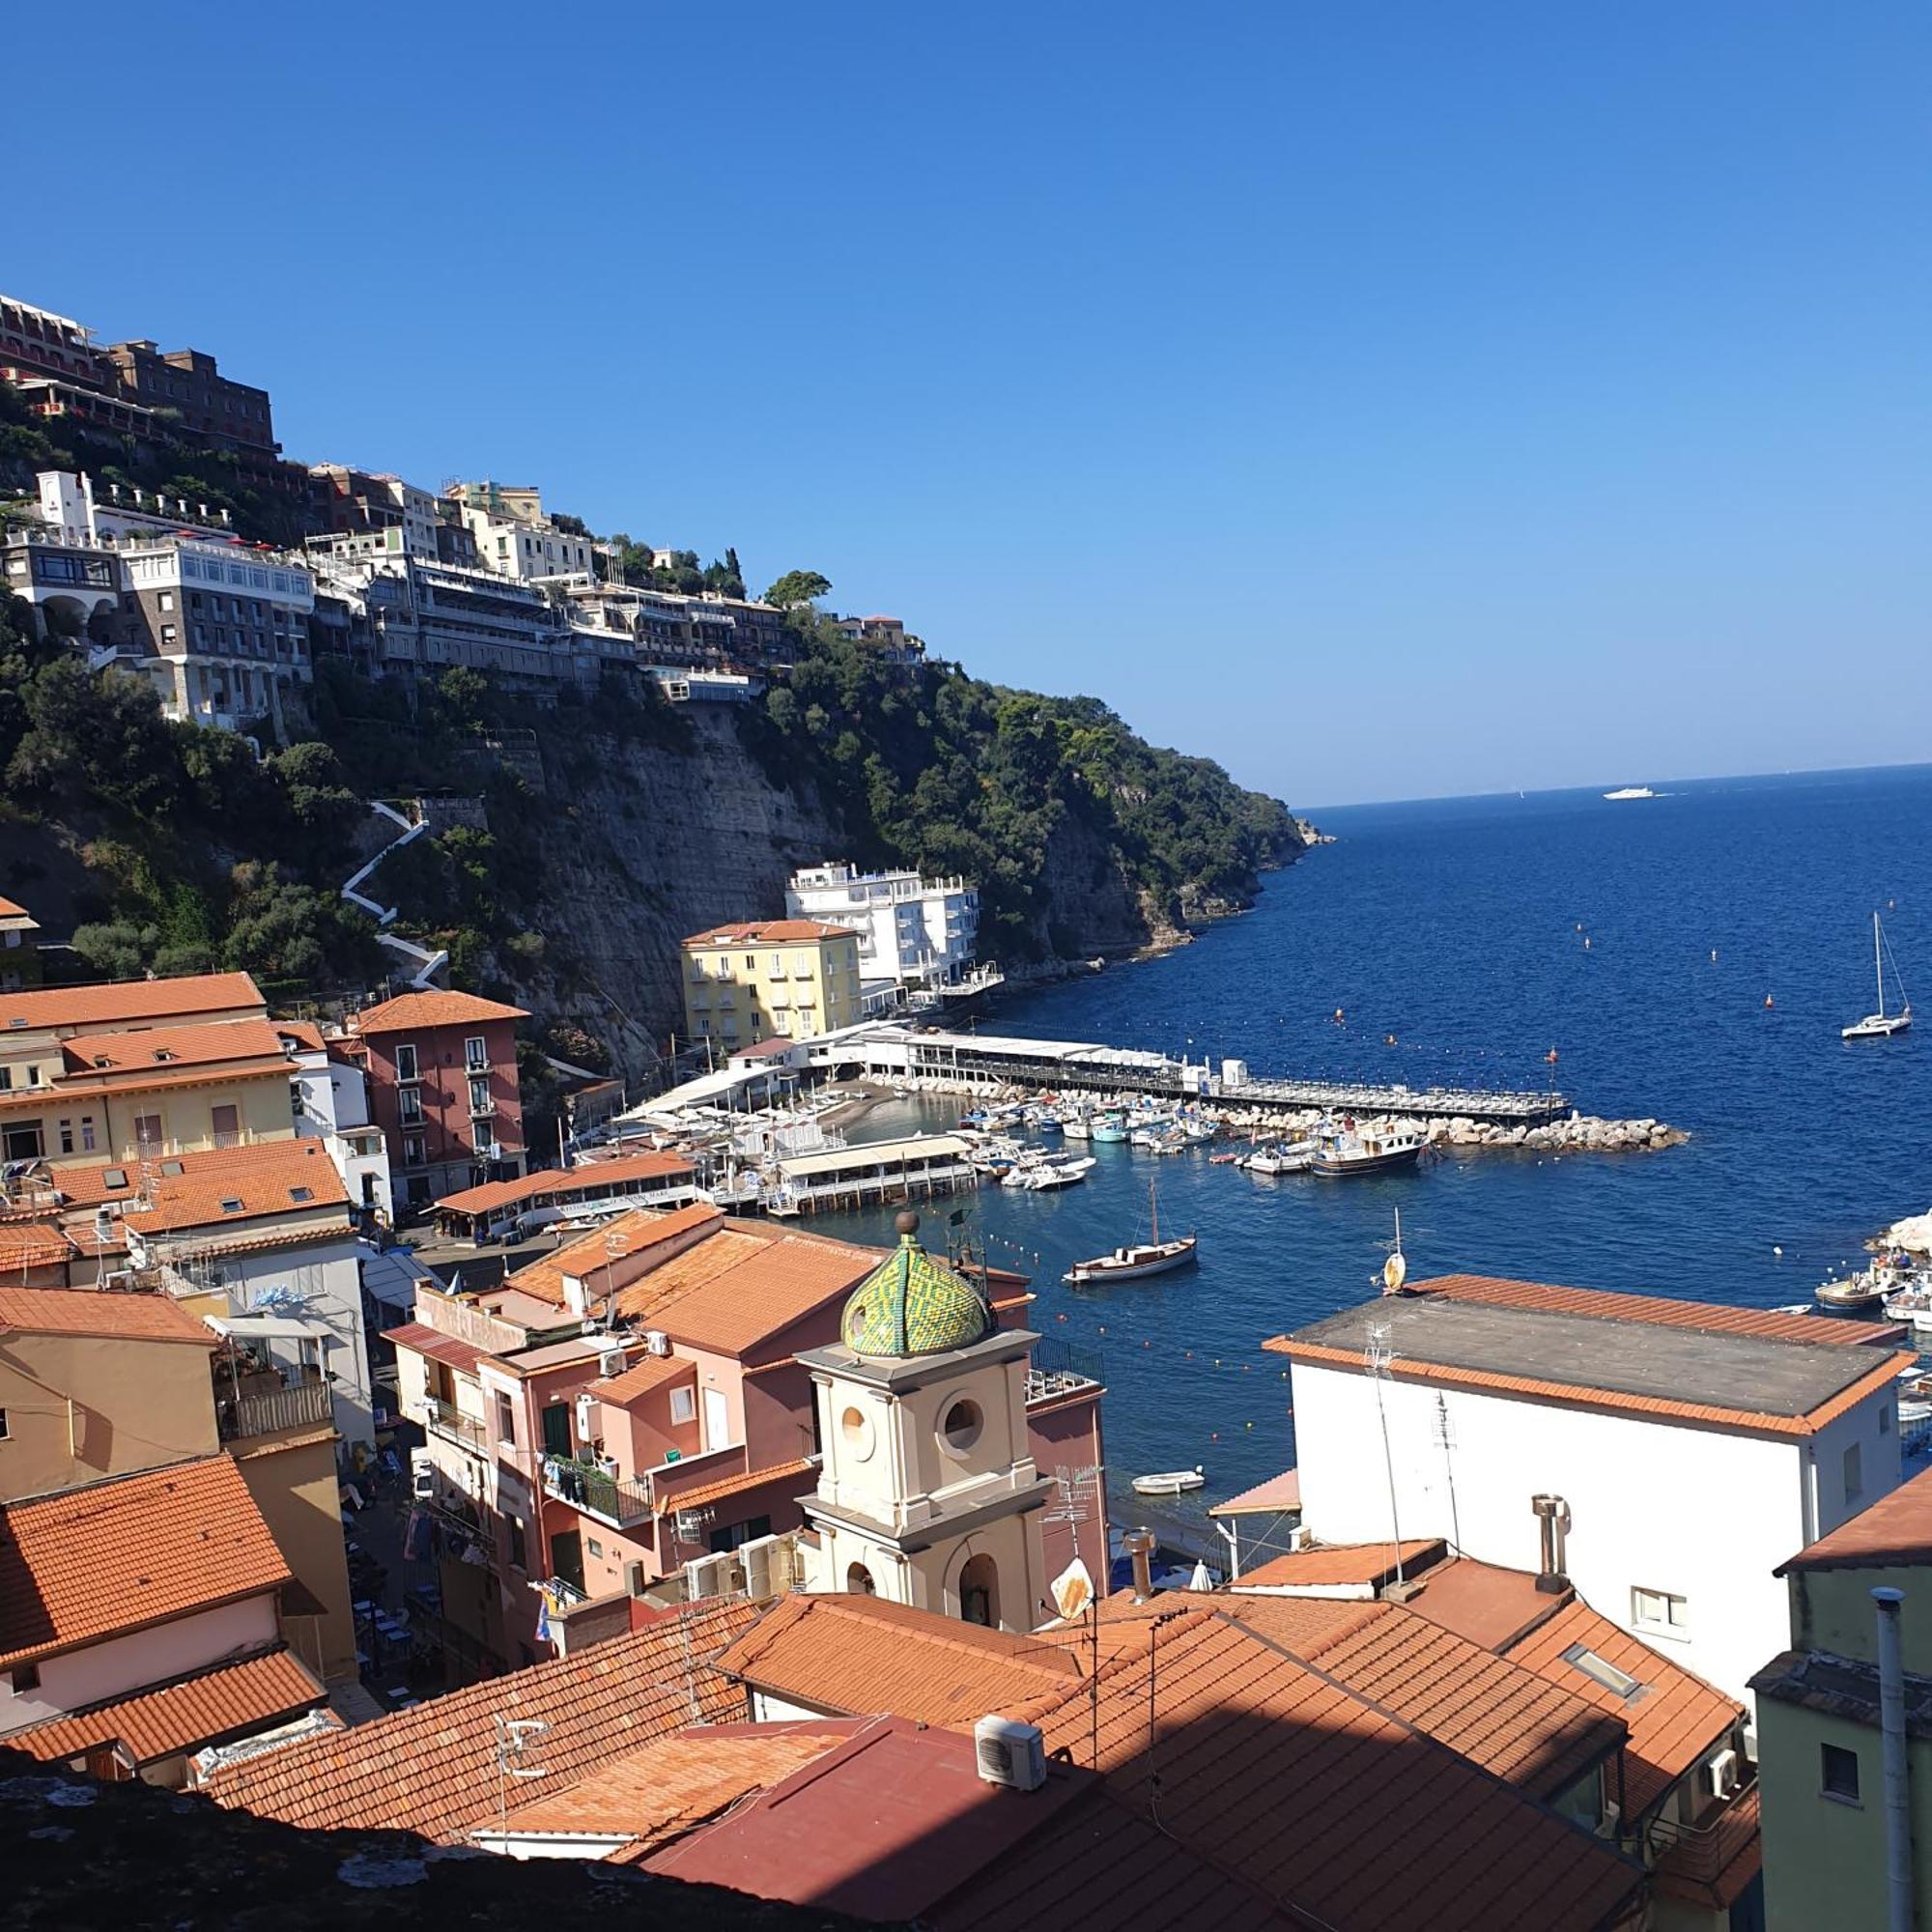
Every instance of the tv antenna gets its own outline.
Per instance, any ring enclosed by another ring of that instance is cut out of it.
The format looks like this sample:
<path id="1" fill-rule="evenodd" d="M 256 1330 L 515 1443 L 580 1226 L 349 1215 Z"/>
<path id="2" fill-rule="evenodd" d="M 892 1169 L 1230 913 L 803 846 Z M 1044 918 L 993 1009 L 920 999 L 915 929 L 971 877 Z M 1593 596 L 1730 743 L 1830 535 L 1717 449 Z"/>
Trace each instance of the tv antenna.
<path id="1" fill-rule="evenodd" d="M 1435 1433 L 1442 1450 L 1452 1519 L 1452 1543 L 1458 1557 L 1463 1554 L 1460 1538 L 1460 1521 L 1453 1466 L 1454 1430 L 1444 1392 L 1438 1388 L 1436 1395 L 1436 1414 L 1435 1422 Z"/>
<path id="2" fill-rule="evenodd" d="M 1383 1387 L 1392 1378 L 1394 1358 L 1391 1324 L 1384 1320 L 1371 1325 L 1364 1363 L 1375 1385 L 1378 1416 L 1383 1442 L 1390 1505 L 1397 1584 L 1404 1584 L 1397 1490 Z"/>
<path id="3" fill-rule="evenodd" d="M 496 1735 L 496 1758 L 499 1787 L 499 1825 L 506 1827 L 508 1783 L 512 1779 L 532 1779 L 547 1776 L 548 1767 L 526 1763 L 532 1739 L 546 1734 L 551 1727 L 548 1721 L 533 1719 L 517 1720 L 493 1713 Z"/>

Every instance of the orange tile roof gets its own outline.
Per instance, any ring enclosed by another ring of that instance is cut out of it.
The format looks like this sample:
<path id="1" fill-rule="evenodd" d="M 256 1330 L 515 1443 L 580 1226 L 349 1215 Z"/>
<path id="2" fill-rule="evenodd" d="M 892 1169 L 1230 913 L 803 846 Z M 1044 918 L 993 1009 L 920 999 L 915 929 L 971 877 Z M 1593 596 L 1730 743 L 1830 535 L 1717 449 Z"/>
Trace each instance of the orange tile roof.
<path id="1" fill-rule="evenodd" d="M 1540 1592 L 1533 1573 L 1505 1569 L 1462 1555 L 1434 1566 L 1423 1575 L 1421 1590 L 1407 1599 L 1408 1608 L 1488 1649 L 1503 1650 L 1575 1598 L 1573 1590 Z"/>
<path id="2" fill-rule="evenodd" d="M 657 1316 L 651 1323 L 689 1344 L 737 1357 L 752 1354 L 816 1312 L 832 1309 L 878 1265 L 878 1252 L 814 1237 L 785 1235 L 694 1289 Z M 834 1324 L 828 1323 L 824 1341 L 835 1340 Z"/>
<path id="3" fill-rule="evenodd" d="M 314 1022 L 277 1018 L 270 1022 L 279 1036 L 295 1040 L 306 1051 L 327 1051 L 327 1042 L 319 1027 Z"/>
<path id="4" fill-rule="evenodd" d="M 1877 1502 L 1785 1561 L 1774 1574 L 1780 1578 L 1793 1572 L 1880 1568 L 1918 1568 L 1932 1564 L 1932 1470 L 1924 1471 L 1900 1485 Z"/>
<path id="5" fill-rule="evenodd" d="M 124 1293 L 80 1290 L 26 1289 L 0 1291 L 0 1331 L 185 1343 L 210 1350 L 219 1346 L 219 1340 L 205 1323 L 166 1296 L 154 1293 Z"/>
<path id="6" fill-rule="evenodd" d="M 817 1465 L 810 1458 L 802 1458 L 793 1462 L 738 1472 L 681 1492 L 661 1495 L 659 1503 L 659 1514 L 705 1506 L 775 1483 L 795 1481 L 815 1472 Z"/>
<path id="7" fill-rule="evenodd" d="M 1208 1513 L 1212 1517 L 1232 1517 L 1241 1515 L 1298 1511 L 1301 1506 L 1298 1469 L 1290 1469 L 1276 1475 L 1250 1489 L 1210 1507 Z"/>
<path id="8" fill-rule="evenodd" d="M 274 1589 L 291 1581 L 291 1574 L 231 1456 L 218 1455 L 90 1484 L 60 1494 L 0 1506 L 0 1667 L 84 1645 Z"/>
<path id="9" fill-rule="evenodd" d="M 63 1762 L 101 1744 L 119 1742 L 140 1766 L 252 1733 L 326 1703 L 326 1690 L 291 1652 L 276 1651 L 207 1671 L 162 1689 L 116 1701 L 10 1736 L 6 1744 L 44 1762 Z"/>
<path id="10" fill-rule="evenodd" d="M 690 1156 L 668 1151 L 654 1151 L 612 1160 L 582 1163 L 568 1170 L 536 1170 L 519 1177 L 489 1182 L 441 1198 L 433 1205 L 439 1210 L 476 1214 L 516 1204 L 565 1200 L 592 1189 L 696 1173 Z"/>
<path id="11" fill-rule="evenodd" d="M 539 1758 L 546 1778 L 518 1781 L 517 1797 L 535 1804 L 541 1790 L 562 1790 L 598 1767 L 693 1721 L 726 1721 L 742 1713 L 744 1692 L 712 1671 L 707 1661 L 754 1620 L 751 1605 L 734 1603 L 698 1606 L 571 1655 L 471 1686 L 353 1729 L 270 1750 L 213 1774 L 206 1790 L 218 1803 L 310 1829 L 404 1829 L 444 1843 L 462 1842 L 471 1828 L 498 1815 L 497 1718 L 545 1722 Z"/>
<path id="12" fill-rule="evenodd" d="M 1411 1576 L 1442 1558 L 1447 1548 L 1443 1539 L 1404 1540 L 1399 1546 L 1388 1543 L 1317 1546 L 1274 1558 L 1241 1575 L 1240 1587 L 1323 1587 L 1355 1586 L 1378 1589 L 1396 1580 L 1399 1561 L 1404 1576 Z"/>
<path id="13" fill-rule="evenodd" d="M 266 1002 L 250 975 L 238 972 L 166 979 L 124 981 L 0 994 L 0 1030 L 81 1028 L 166 1018 L 178 1018 L 245 1007 L 263 1009 Z"/>
<path id="14" fill-rule="evenodd" d="M 1148 1619 L 1148 1644 L 1103 1662 L 1098 1679 L 1098 1760 L 1113 1797 L 1134 1812 L 1156 1810 L 1164 1833 L 1316 1922 L 1397 1932 L 1492 1932 L 1492 1928 L 1599 1928 L 1611 1923 L 1641 1894 L 1645 1874 L 1630 1860 L 1398 1717 L 1219 1614 L 1187 1609 L 1172 1620 Z M 1087 1762 L 1094 1715 L 1086 1684 L 1011 1714 L 1041 1725 L 1047 1747 Z M 1149 1752 L 1151 1680 L 1155 1750 Z"/>
<path id="15" fill-rule="evenodd" d="M 1580 1601 L 1574 1601 L 1503 1652 L 1509 1661 L 1543 1676 L 1574 1694 L 1623 1719 L 1631 1731 L 1625 1756 L 1625 1817 L 1640 1818 L 1747 1717 L 1743 1706 L 1615 1626 Z M 1646 1687 L 1646 1693 L 1629 1702 L 1563 1659 L 1563 1652 L 1578 1643 Z"/>
<path id="16" fill-rule="evenodd" d="M 126 1225 L 151 1236 L 189 1229 L 228 1227 L 254 1219 L 340 1208 L 327 1226 L 347 1228 L 348 1194 L 322 1141 L 305 1137 L 167 1157 L 153 1166 L 148 1208 L 123 1210 Z M 124 1166 L 120 1170 L 139 1186 L 140 1171 Z"/>
<path id="17" fill-rule="evenodd" d="M 776 1228 L 731 1220 L 721 1224 L 700 1240 L 653 1266 L 647 1273 L 618 1291 L 611 1309 L 613 1317 L 646 1328 L 661 1326 L 656 1318 L 721 1274 L 763 1251 L 780 1234 Z"/>
<path id="18" fill-rule="evenodd" d="M 715 1661 L 718 1670 L 790 1699 L 851 1715 L 893 1714 L 919 1722 L 969 1726 L 980 1718 L 1044 1697 L 1055 1700 L 1082 1680 L 1081 1664 L 1065 1647 L 971 1625 L 872 1597 L 801 1594 L 784 1596 Z"/>
<path id="19" fill-rule="evenodd" d="M 164 1067 L 174 1074 L 247 1062 L 268 1062 L 284 1066 L 288 1060 L 279 1035 L 265 1021 L 248 1019 L 188 1026 L 158 1027 L 130 1032 L 88 1034 L 63 1042 L 62 1051 L 67 1069 L 62 1078 L 62 1085 L 87 1084 L 94 1077 L 149 1072 Z"/>
<path id="20" fill-rule="evenodd" d="M 1432 1294 L 1447 1298 L 1582 1315 L 1606 1320 L 1637 1321 L 1705 1331 L 1844 1346 L 1868 1346 L 1894 1341 L 1905 1331 L 1896 1325 L 1848 1321 L 1835 1317 L 1802 1315 L 1670 1298 L 1657 1295 L 1569 1287 L 1458 1273 L 1408 1284 L 1407 1295 Z"/>
<path id="21" fill-rule="evenodd" d="M 384 1332 L 382 1337 L 396 1347 L 440 1362 L 464 1374 L 474 1376 L 479 1362 L 489 1351 L 423 1323 L 413 1321 Z"/>
<path id="22" fill-rule="evenodd" d="M 722 925 L 691 935 L 682 942 L 685 947 L 747 944 L 751 945 L 799 943 L 837 939 L 856 939 L 856 929 L 805 919 L 779 919 Z"/>
<path id="23" fill-rule="evenodd" d="M 555 1306 L 563 1306 L 563 1277 L 570 1274 L 588 1281 L 596 1293 L 596 1269 L 613 1258 L 622 1260 L 658 1244 L 680 1240 L 709 1223 L 724 1223 L 723 1209 L 701 1202 L 676 1210 L 636 1208 L 614 1218 L 603 1228 L 580 1236 L 505 1277 L 505 1285 Z"/>
<path id="24" fill-rule="evenodd" d="M 403 994 L 349 1016 L 350 1029 L 363 1036 L 426 1030 L 440 1026 L 476 1024 L 496 1020 L 519 1020 L 528 1017 L 526 1010 L 460 991 L 423 991 Z"/>
<path id="25" fill-rule="evenodd" d="M 78 1250 L 74 1242 L 57 1226 L 43 1222 L 0 1222 L 0 1274 L 61 1266 L 77 1256 Z"/>
<path id="26" fill-rule="evenodd" d="M 606 1402 L 622 1406 L 661 1388 L 685 1380 L 695 1380 L 696 1370 L 692 1362 L 672 1356 L 659 1356 L 647 1354 L 618 1375 L 592 1382 L 588 1392 Z"/>
<path id="27" fill-rule="evenodd" d="M 0 918 L 13 919 L 31 919 L 30 915 L 25 907 L 5 896 L 0 895 Z"/>
<path id="28" fill-rule="evenodd" d="M 714 1817 L 748 1795 L 779 1782 L 851 1734 L 851 1721 L 823 1720 L 764 1724 L 724 1725 L 687 1730 L 660 1739 L 601 1766 L 574 1785 L 552 1791 L 509 1812 L 507 1819 L 487 1818 L 477 1829 L 478 1834 L 628 1836 L 632 1856 Z"/>

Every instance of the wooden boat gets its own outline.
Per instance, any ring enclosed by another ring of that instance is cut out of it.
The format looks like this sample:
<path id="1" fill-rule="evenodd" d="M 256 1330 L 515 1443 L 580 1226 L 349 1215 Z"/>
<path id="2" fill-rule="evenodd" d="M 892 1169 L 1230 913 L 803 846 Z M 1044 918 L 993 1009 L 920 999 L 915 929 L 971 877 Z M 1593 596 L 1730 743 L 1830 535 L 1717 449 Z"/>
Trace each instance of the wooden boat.
<path id="1" fill-rule="evenodd" d="M 1815 1291 L 1815 1299 L 1821 1306 L 1833 1311 L 1859 1313 L 1879 1311 L 1887 1297 L 1899 1294 L 1914 1286 L 1914 1275 L 1907 1257 L 1888 1256 L 1874 1262 L 1871 1266 L 1846 1277 L 1826 1282 Z"/>
<path id="2" fill-rule="evenodd" d="M 1197 1260 L 1197 1236 L 1190 1236 L 1163 1241 L 1159 1236 L 1156 1189 L 1150 1184 L 1151 1238 L 1147 1243 L 1120 1247 L 1109 1254 L 1075 1263 L 1063 1278 L 1070 1286 L 1088 1286 L 1145 1278 L 1189 1265 Z"/>
<path id="3" fill-rule="evenodd" d="M 1310 1171 L 1328 1178 L 1348 1178 L 1415 1166 L 1427 1143 L 1424 1134 L 1414 1129 L 1361 1128 L 1345 1122 L 1342 1131 L 1319 1143 Z"/>
<path id="4" fill-rule="evenodd" d="M 1891 961 L 1892 980 L 1900 997 L 1901 1005 L 1897 1010 L 1888 1013 L 1886 1007 L 1886 965 L 1890 956 L 1889 943 L 1885 940 L 1879 913 L 1873 912 L 1874 953 L 1878 1005 L 1877 1011 L 1841 1030 L 1841 1037 L 1846 1040 L 1891 1037 L 1909 1030 L 1912 1019 L 1910 1002 L 1897 972 L 1895 961 Z"/>
<path id="5" fill-rule="evenodd" d="M 1205 1472 L 1199 1464 L 1194 1469 L 1152 1473 L 1134 1478 L 1131 1486 L 1137 1493 L 1145 1495 L 1174 1495 L 1205 1487 Z"/>

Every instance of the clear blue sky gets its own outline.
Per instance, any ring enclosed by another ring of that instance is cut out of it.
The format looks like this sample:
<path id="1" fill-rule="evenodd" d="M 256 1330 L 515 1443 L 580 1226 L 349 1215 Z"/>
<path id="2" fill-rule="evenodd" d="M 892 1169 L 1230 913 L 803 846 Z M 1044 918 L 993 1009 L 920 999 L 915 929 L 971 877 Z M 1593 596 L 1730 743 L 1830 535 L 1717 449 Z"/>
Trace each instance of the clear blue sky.
<path id="1" fill-rule="evenodd" d="M 734 542 L 755 588 L 792 565 L 822 569 L 839 609 L 892 611 L 981 675 L 1105 696 L 1136 725 L 1301 803 L 1924 758 L 1932 700 L 1927 594 L 1929 19 L 1922 6 L 1782 0 L 1293 0 L 1233 8 L 1110 4 L 496 6 L 457 8 L 90 7 L 84 25 L 42 8 L 9 23 L 11 183 L 1 287 L 119 335 L 198 345 L 271 391 L 288 453 L 390 469 L 427 484 L 463 473 L 531 482 L 595 526 L 715 554 Z"/>

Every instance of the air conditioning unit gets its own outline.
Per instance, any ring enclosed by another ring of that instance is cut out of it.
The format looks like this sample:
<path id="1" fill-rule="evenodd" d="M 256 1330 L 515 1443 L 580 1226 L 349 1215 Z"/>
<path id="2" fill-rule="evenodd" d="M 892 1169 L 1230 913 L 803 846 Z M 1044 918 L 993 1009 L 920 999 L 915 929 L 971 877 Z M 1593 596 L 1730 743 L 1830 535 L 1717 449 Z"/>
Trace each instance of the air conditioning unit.
<path id="1" fill-rule="evenodd" d="M 1022 1723 L 998 1716 L 988 1716 L 976 1722 L 974 1733 L 978 1775 L 983 1781 L 1024 1792 L 1037 1790 L 1046 1780 L 1046 1764 L 1042 1734 L 1037 1726 Z"/>
<path id="2" fill-rule="evenodd" d="M 1738 1789 L 1741 1778 L 1739 1756 L 1735 1749 L 1728 1748 L 1715 1755 L 1705 1767 L 1710 1782 L 1711 1796 L 1718 1798 L 1729 1797 Z"/>
<path id="3" fill-rule="evenodd" d="M 668 1335 L 665 1331 L 647 1330 L 645 1336 L 645 1345 L 650 1355 L 668 1358 L 672 1350 Z"/>
<path id="4" fill-rule="evenodd" d="M 623 1374 L 626 1364 L 625 1350 L 621 1347 L 601 1350 L 598 1358 L 599 1375 L 607 1379 Z"/>
<path id="5" fill-rule="evenodd" d="M 695 1559 L 682 1566 L 689 1598 L 693 1600 L 729 1596 L 739 1587 L 741 1577 L 735 1556 L 730 1552 L 719 1552 L 702 1558 Z"/>
<path id="6" fill-rule="evenodd" d="M 748 1540 L 737 1551 L 744 1573 L 745 1594 L 754 1602 L 766 1602 L 789 1589 L 793 1580 L 790 1538 L 773 1535 Z"/>
<path id="7" fill-rule="evenodd" d="M 575 1410 L 577 1431 L 581 1442 L 587 1443 L 594 1437 L 594 1427 L 595 1399 L 586 1392 L 580 1392 L 575 1399 Z"/>
<path id="8" fill-rule="evenodd" d="M 437 1492 L 437 1471 L 435 1463 L 426 1450 L 412 1450 L 411 1459 L 412 1497 L 417 1500 L 432 1500 Z"/>

